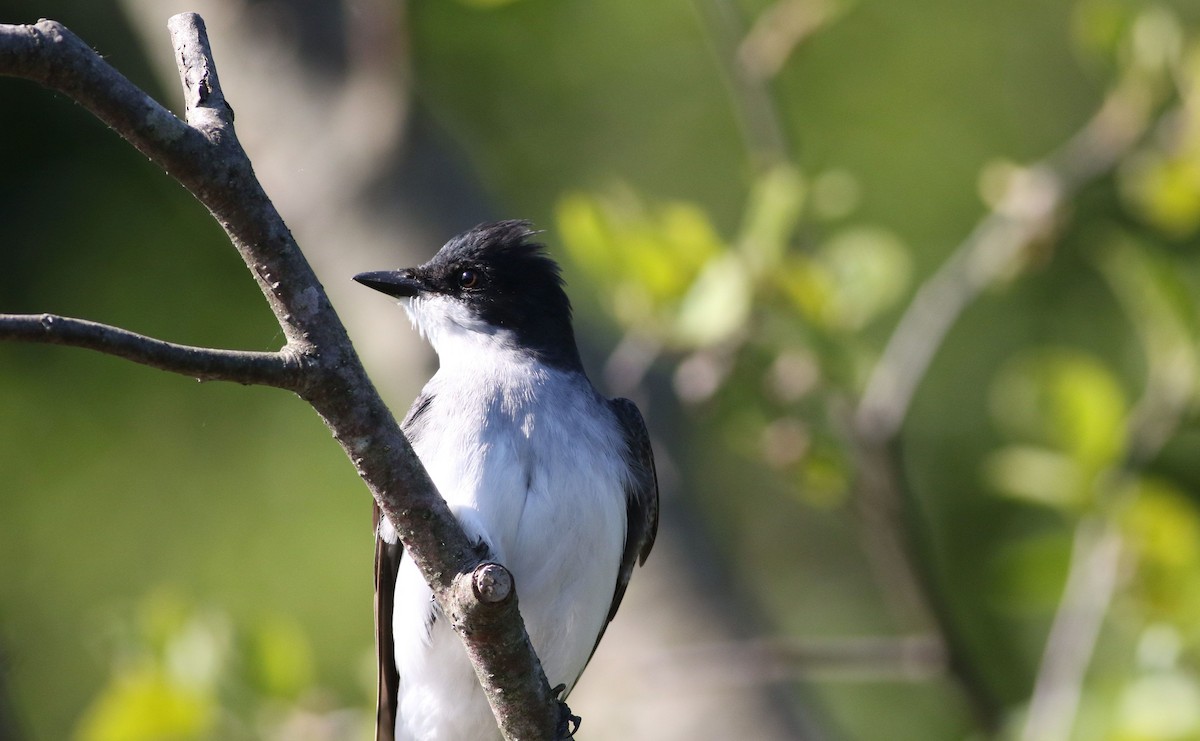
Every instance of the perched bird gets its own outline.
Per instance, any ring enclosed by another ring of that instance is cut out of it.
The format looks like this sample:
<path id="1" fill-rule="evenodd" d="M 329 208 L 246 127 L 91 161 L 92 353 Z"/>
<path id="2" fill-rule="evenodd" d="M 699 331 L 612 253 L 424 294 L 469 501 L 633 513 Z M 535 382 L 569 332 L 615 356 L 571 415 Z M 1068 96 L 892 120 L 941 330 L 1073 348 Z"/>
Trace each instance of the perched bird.
<path id="1" fill-rule="evenodd" d="M 442 496 L 482 555 L 507 567 L 514 575 L 525 625 L 551 685 L 574 686 L 620 604 L 636 562 L 644 562 L 654 542 L 658 518 L 658 491 L 650 441 L 641 415 L 632 401 L 602 397 L 585 376 L 572 327 L 571 308 L 557 264 L 548 257 L 525 220 L 482 224 L 448 241 L 432 259 L 417 268 L 359 274 L 354 280 L 401 300 L 414 325 L 436 350 L 440 366 L 409 410 L 402 428 Z M 497 725 L 459 639 L 430 596 L 432 592 L 411 560 L 405 558 L 394 527 L 376 511 L 376 618 L 379 659 L 378 738 L 462 741 L 499 738 Z"/>

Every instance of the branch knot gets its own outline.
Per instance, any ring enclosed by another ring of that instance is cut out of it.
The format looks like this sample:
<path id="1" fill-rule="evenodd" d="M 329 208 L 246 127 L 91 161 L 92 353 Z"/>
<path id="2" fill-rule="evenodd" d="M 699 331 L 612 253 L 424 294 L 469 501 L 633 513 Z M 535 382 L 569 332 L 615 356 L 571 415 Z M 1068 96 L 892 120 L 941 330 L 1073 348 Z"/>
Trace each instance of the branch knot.
<path id="1" fill-rule="evenodd" d="M 502 565 L 492 562 L 484 562 L 477 566 L 472 575 L 472 583 L 474 594 L 482 603 L 495 604 L 506 601 L 512 595 L 514 583 L 511 573 Z"/>

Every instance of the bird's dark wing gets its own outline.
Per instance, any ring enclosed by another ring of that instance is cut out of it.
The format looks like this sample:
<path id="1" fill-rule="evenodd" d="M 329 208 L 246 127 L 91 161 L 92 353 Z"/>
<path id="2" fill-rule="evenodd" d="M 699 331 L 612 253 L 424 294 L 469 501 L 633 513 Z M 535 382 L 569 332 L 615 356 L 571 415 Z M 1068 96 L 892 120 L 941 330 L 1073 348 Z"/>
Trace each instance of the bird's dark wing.
<path id="1" fill-rule="evenodd" d="M 397 713 L 399 676 L 395 661 L 392 620 L 397 574 L 404 547 L 398 542 L 391 545 L 378 536 L 378 527 L 382 513 L 376 504 L 373 509 L 376 536 L 375 565 L 375 634 L 377 658 L 378 685 L 376 741 L 394 741 L 394 737 Z"/>
<path id="2" fill-rule="evenodd" d="M 403 545 L 398 541 L 391 545 L 379 537 L 379 524 L 383 516 L 377 504 L 373 508 L 373 523 L 376 543 L 375 560 L 375 624 L 378 682 L 376 739 L 380 741 L 394 741 L 395 727 L 398 710 L 398 696 L 399 674 L 395 662 L 393 627 L 393 615 L 397 574 L 403 554 Z M 433 400 L 431 395 L 423 393 L 413 404 L 401 426 L 410 442 L 419 431 L 421 423 Z"/>
<path id="3" fill-rule="evenodd" d="M 609 623 L 615 615 L 624 596 L 635 565 L 644 564 L 654 544 L 658 526 L 659 493 L 653 456 L 649 435 L 642 416 L 634 403 L 628 399 L 618 398 L 607 401 L 616 418 L 626 443 L 626 458 L 631 474 L 625 490 L 627 513 L 627 529 L 623 552 L 616 580 L 613 600 L 605 623 L 597 637 L 593 655 Z"/>
<path id="4" fill-rule="evenodd" d="M 626 488 L 627 522 L 626 538 L 613 601 L 608 616 L 609 622 L 614 617 L 626 590 L 635 564 L 644 564 L 653 546 L 658 529 L 659 494 L 654 460 L 649 435 L 642 416 L 634 403 L 628 399 L 618 398 L 609 402 L 623 432 L 627 448 L 627 460 L 631 473 L 630 481 Z"/>

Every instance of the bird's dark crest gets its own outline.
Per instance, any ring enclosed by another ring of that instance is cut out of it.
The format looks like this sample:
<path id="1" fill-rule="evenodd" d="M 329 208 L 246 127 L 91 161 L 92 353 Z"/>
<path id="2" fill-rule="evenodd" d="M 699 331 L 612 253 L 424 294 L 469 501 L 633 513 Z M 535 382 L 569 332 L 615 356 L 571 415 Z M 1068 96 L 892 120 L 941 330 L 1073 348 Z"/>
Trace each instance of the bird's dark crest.
<path id="1" fill-rule="evenodd" d="M 480 224 L 452 238 L 442 248 L 424 267 L 431 271 L 448 269 L 465 264 L 476 264 L 496 269 L 507 266 L 518 272 L 527 283 L 538 281 L 556 286 L 561 289 L 565 286 L 559 265 L 548 254 L 545 245 L 534 239 L 542 231 L 533 229 L 531 222 L 524 220 L 507 220 Z"/>
<path id="2" fill-rule="evenodd" d="M 574 369 L 581 368 L 571 323 L 572 311 L 558 264 L 548 255 L 544 245 L 533 238 L 538 234 L 527 220 L 507 220 L 479 225 L 449 240 L 437 254 L 416 271 L 435 289 L 458 296 L 472 307 L 492 326 L 513 331 L 520 345 L 548 364 Z M 479 283 L 471 288 L 463 287 L 459 279 L 465 270 L 477 271 Z"/>
<path id="3" fill-rule="evenodd" d="M 452 238 L 447 243 L 440 252 L 458 258 L 468 257 L 476 259 L 485 259 L 505 256 L 513 258 L 542 258 L 551 263 L 555 274 L 558 268 L 546 254 L 544 245 L 531 238 L 543 232 L 533 229 L 530 221 L 514 219 L 480 224 Z"/>

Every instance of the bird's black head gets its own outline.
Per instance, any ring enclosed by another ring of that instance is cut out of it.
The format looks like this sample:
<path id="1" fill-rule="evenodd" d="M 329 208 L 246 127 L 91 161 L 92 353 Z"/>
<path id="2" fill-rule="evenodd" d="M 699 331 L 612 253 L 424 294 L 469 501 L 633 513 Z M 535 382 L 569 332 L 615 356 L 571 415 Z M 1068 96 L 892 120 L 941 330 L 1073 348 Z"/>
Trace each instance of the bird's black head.
<path id="1" fill-rule="evenodd" d="M 549 364 L 574 369 L 581 367 L 571 322 L 571 308 L 557 264 L 546 254 L 543 246 L 532 239 L 535 234 L 528 221 L 511 220 L 480 225 L 449 240 L 431 260 L 416 268 L 365 273 L 355 276 L 358 282 L 395 297 L 407 299 L 406 306 L 415 323 L 430 340 L 445 363 L 445 353 L 471 350 L 461 347 L 461 342 L 491 341 L 509 342 Z"/>

